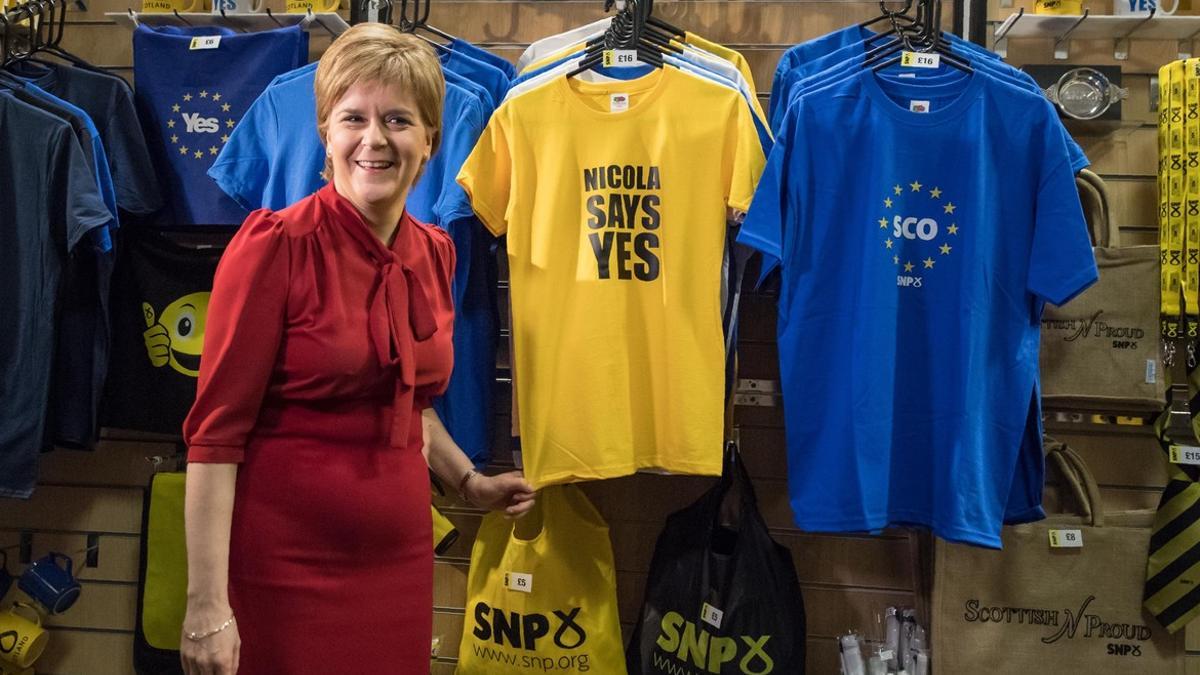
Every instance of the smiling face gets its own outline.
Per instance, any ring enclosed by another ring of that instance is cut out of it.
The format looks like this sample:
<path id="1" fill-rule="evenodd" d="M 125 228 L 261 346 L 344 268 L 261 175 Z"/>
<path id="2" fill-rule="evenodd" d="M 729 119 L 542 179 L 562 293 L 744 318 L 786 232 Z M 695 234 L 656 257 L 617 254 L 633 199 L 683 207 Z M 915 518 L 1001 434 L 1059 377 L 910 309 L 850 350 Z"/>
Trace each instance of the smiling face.
<path id="1" fill-rule="evenodd" d="M 210 292 L 199 292 L 183 296 L 166 307 L 159 317 L 159 322 L 166 330 L 170 338 L 169 364 L 173 369 L 182 374 L 194 377 L 198 376 L 200 359 L 204 340 L 206 317 Z"/>
<path id="2" fill-rule="evenodd" d="M 414 96 L 396 86 L 373 82 L 360 82 L 351 86 L 332 108 L 326 134 L 327 152 L 331 161 L 334 185 L 338 193 L 349 200 L 374 223 L 379 216 L 391 219 L 391 225 L 398 221 L 409 191 L 420 170 L 432 153 L 432 135 L 422 119 Z"/>

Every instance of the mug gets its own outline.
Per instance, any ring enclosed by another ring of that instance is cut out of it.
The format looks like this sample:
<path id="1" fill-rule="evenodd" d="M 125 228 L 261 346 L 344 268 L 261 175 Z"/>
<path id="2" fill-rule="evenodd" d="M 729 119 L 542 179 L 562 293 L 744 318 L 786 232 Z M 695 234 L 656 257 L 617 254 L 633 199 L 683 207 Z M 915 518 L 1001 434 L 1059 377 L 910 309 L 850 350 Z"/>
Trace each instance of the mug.
<path id="1" fill-rule="evenodd" d="M 34 607 L 17 601 L 8 612 L 0 615 L 0 660 L 6 662 L 6 667 L 17 672 L 30 667 L 44 651 L 50 636 L 41 625 L 41 618 Z M 29 609 L 34 617 L 32 621 L 16 613 L 19 608 Z"/>
<path id="2" fill-rule="evenodd" d="M 21 576 L 18 582 L 18 588 L 45 607 L 52 614 L 59 614 L 70 608 L 80 596 L 81 588 L 73 574 L 73 562 L 69 557 L 60 553 L 52 552 L 35 561 Z M 60 560 L 65 561 L 65 568 L 59 565 Z"/>
<path id="3" fill-rule="evenodd" d="M 182 12 L 194 12 L 201 8 L 201 4 L 202 0 L 143 0 L 142 5 L 142 12 L 149 13 L 170 13 L 175 11 Z"/>
<path id="4" fill-rule="evenodd" d="M 212 14 L 246 14 L 259 13 L 263 11 L 265 7 L 265 0 L 212 0 Z"/>
<path id="5" fill-rule="evenodd" d="M 287 0 L 285 5 L 287 13 L 306 13 L 310 10 L 315 13 L 328 13 L 338 11 L 340 4 L 340 0 Z"/>
<path id="6" fill-rule="evenodd" d="M 1120 16 L 1149 16 L 1151 9 L 1157 8 L 1156 15 L 1172 15 L 1179 9 L 1179 0 L 1175 0 L 1172 6 L 1169 10 L 1162 6 L 1157 5 L 1157 0 L 1113 0 L 1113 14 Z"/>
<path id="7" fill-rule="evenodd" d="M 1083 11 L 1083 4 L 1082 0 L 1035 0 L 1034 9 L 1034 14 L 1061 15 L 1080 15 Z M 1121 0 L 1113 0 L 1116 2 Z"/>

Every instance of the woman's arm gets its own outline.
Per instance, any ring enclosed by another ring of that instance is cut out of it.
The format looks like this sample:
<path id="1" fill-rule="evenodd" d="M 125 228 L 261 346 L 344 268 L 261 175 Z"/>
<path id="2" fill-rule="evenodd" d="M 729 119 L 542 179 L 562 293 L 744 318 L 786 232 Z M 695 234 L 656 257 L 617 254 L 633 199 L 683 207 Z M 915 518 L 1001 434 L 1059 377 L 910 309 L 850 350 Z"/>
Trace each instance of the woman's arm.
<path id="1" fill-rule="evenodd" d="M 534 490 L 518 470 L 494 476 L 472 473 L 474 465 L 449 434 L 433 407 L 422 410 L 423 435 L 424 441 L 423 451 L 430 469 L 453 490 L 460 490 L 471 504 L 491 510 L 503 510 L 509 517 L 519 517 L 532 508 L 535 495 Z M 463 478 L 469 475 L 468 479 L 463 484 Z"/>
<path id="2" fill-rule="evenodd" d="M 195 464 L 188 464 L 185 493 L 185 522 L 188 570 L 187 609 L 181 648 L 185 670 L 190 675 L 197 674 L 232 675 L 237 669 L 240 638 L 235 623 L 199 641 L 188 639 L 187 634 L 203 634 L 221 627 L 233 615 L 228 598 L 228 569 L 231 522 L 238 466 L 234 464 Z"/>

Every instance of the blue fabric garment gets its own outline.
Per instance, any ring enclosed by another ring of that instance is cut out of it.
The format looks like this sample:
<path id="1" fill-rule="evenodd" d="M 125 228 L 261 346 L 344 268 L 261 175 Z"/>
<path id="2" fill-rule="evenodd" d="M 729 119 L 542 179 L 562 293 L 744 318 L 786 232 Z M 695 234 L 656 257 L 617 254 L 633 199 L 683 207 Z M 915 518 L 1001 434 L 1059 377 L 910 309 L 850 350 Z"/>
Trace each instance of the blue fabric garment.
<path id="1" fill-rule="evenodd" d="M 31 82 L 24 82 L 24 89 L 31 94 L 49 102 L 54 105 L 64 109 L 83 120 L 87 127 L 94 156 L 94 172 L 97 186 L 104 203 L 112 217 L 107 227 L 94 229 L 89 232 L 94 247 L 101 251 L 110 251 L 112 247 L 111 231 L 118 228 L 116 194 L 106 153 L 98 130 L 93 120 L 85 111 L 71 103 L 49 93 Z"/>
<path id="2" fill-rule="evenodd" d="M 18 94 L 0 90 L 0 148 L 18 148 L 22 151 L 0 153 L 0 181 L 10 188 L 0 191 L 0 273 L 5 281 L 0 286 L 0 302 L 6 320 L 0 323 L 0 390 L 4 391 L 4 406 L 0 408 L 0 497 L 30 498 L 37 480 L 37 466 L 45 438 L 47 418 L 50 413 L 50 385 L 58 339 L 56 322 L 59 286 L 65 265 L 75 250 L 92 250 L 91 244 L 77 245 L 91 229 L 104 229 L 112 218 L 95 184 L 93 163 L 87 159 L 71 124 L 51 112 L 18 100 Z"/>
<path id="3" fill-rule="evenodd" d="M 492 255 L 480 242 L 490 242 L 475 216 L 465 192 L 454 179 L 490 116 L 491 106 L 453 81 L 462 76 L 447 73 L 442 143 L 410 193 L 406 207 L 416 219 L 438 225 L 452 235 L 457 253 L 454 287 L 456 313 L 454 334 L 455 364 L 447 392 L 433 403 L 453 438 L 479 467 L 490 461 L 497 322 L 494 298 L 495 284 L 488 263 Z M 324 149 L 317 132 L 314 88 L 316 63 L 276 77 L 242 119 L 208 173 L 224 191 L 246 209 L 284 207 L 314 192 L 326 183 L 319 175 L 324 165 Z"/>
<path id="4" fill-rule="evenodd" d="M 1040 499 L 1012 484 L 1041 485 L 1043 465 L 1018 461 L 1029 438 L 1040 438 L 1038 363 L 1040 316 L 1044 302 L 1064 303 L 1096 281 L 1097 272 L 1060 122 L 1042 96 L 1011 87 L 980 69 L 934 92 L 866 71 L 793 101 L 738 239 L 782 265 L 778 335 L 789 460 L 789 489 L 797 526 L 809 531 L 872 531 L 896 524 L 923 524 L 945 539 L 999 548 L 1001 523 L 1023 511 L 1011 500 L 1023 497 L 1026 518 L 1040 514 Z M 928 113 L 911 110 L 918 99 Z"/>
<path id="5" fill-rule="evenodd" d="M 846 56 L 817 59 L 812 66 L 807 65 L 794 69 L 782 85 L 791 92 L 789 100 L 817 89 L 827 87 L 845 78 L 856 76 L 865 57 L 860 42 L 846 48 Z M 1042 95 L 1042 89 L 1029 75 L 1005 64 L 989 53 L 989 58 L 972 58 L 973 69 L 981 70 L 1003 82 Z M 964 76 L 962 72 L 946 66 L 936 69 L 903 68 L 898 64 L 883 70 L 896 79 L 911 78 L 923 84 L 938 84 L 955 80 Z M 1082 149 L 1060 121 L 1059 126 L 1071 156 L 1071 164 L 1075 173 L 1091 164 Z M 787 107 L 780 107 L 777 111 L 780 124 Z M 826 64 L 822 70 L 807 76 L 802 74 Z"/>
<path id="6" fill-rule="evenodd" d="M 502 71 L 489 63 L 480 60 L 461 50 L 446 51 L 439 50 L 439 57 L 445 70 L 451 71 L 479 85 L 487 94 L 487 102 L 493 111 L 502 101 L 509 86 L 510 78 Z"/>
<path id="7" fill-rule="evenodd" d="M 24 90 L 63 109 L 83 120 L 88 130 L 93 151 L 93 170 L 100 196 L 111 218 L 106 226 L 89 230 L 91 247 L 76 252 L 63 266 L 57 313 L 58 318 L 57 347 L 55 352 L 49 417 L 48 438 L 53 444 L 90 450 L 97 440 L 99 406 L 107 373 L 111 339 L 109 306 L 113 253 L 113 238 L 118 225 L 116 192 L 101 135 L 92 118 L 82 109 L 49 93 L 30 82 L 25 82 Z"/>
<path id="8" fill-rule="evenodd" d="M 151 152 L 167 185 L 172 225 L 208 224 L 233 225 L 242 223 L 249 211 L 224 194 L 205 174 L 245 113 L 275 76 L 302 65 L 307 51 L 308 34 L 296 26 L 252 33 L 238 33 L 215 27 L 150 27 L 142 24 L 134 32 L 134 65 L 137 104 Z M 219 42 L 213 48 L 195 48 L 192 37 L 219 36 Z"/>
<path id="9" fill-rule="evenodd" d="M 483 49 L 471 43 L 455 37 L 450 44 L 450 48 L 455 51 L 461 51 L 467 55 L 489 64 L 502 71 L 510 81 L 516 77 L 516 71 L 514 66 L 510 62 Z"/>
<path id="10" fill-rule="evenodd" d="M 862 42 L 878 33 L 874 30 L 854 24 L 794 46 L 785 51 L 777 65 L 772 84 L 771 95 L 768 107 L 768 118 L 774 122 L 778 113 L 781 117 L 783 112 L 776 109 L 787 101 L 787 96 L 780 97 L 776 92 L 782 92 L 781 81 L 784 76 L 795 68 L 853 45 L 858 45 L 858 51 L 862 51 Z M 943 35 L 956 47 L 961 47 L 972 51 L 974 55 L 997 59 L 997 55 L 971 42 L 951 33 L 947 32 Z M 889 25 L 882 22 L 874 27 L 881 29 Z M 882 38 L 877 43 L 883 44 L 888 41 Z"/>

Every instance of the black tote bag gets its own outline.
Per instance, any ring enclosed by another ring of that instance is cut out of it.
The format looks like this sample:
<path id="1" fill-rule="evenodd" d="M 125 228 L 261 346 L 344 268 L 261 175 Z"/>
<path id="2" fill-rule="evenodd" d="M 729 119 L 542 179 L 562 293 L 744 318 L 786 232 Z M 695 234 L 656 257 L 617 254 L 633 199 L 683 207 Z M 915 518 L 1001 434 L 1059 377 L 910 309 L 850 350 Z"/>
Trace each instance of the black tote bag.
<path id="1" fill-rule="evenodd" d="M 789 550 L 774 541 L 758 509 L 755 494 L 734 442 L 726 448 L 724 473 L 720 481 L 693 504 L 669 516 L 659 537 L 650 569 L 642 611 L 626 652 L 628 675 L 663 675 L 686 672 L 737 675 L 802 675 L 805 671 L 805 613 L 797 575 Z"/>

